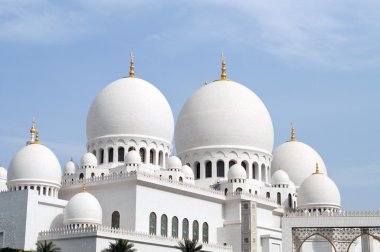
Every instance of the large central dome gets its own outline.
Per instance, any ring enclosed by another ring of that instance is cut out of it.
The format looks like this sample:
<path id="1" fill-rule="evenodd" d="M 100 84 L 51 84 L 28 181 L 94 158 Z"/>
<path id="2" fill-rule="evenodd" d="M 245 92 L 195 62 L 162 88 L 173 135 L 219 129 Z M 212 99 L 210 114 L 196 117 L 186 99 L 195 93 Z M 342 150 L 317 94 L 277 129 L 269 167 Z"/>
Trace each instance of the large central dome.
<path id="1" fill-rule="evenodd" d="M 242 85 L 236 82 L 228 80 L 219 80 L 204 86 L 192 95 L 181 110 L 176 124 L 175 141 L 177 152 L 179 154 L 192 150 L 204 148 L 231 148 L 229 147 L 238 148 L 259 150 L 268 153 L 272 153 L 274 135 L 271 118 L 266 107 L 258 96 L 249 89 Z"/>
<path id="2" fill-rule="evenodd" d="M 158 89 L 146 81 L 139 78 L 131 77 L 116 80 L 107 86 L 97 95 L 90 108 L 87 119 L 87 136 L 88 140 L 92 140 L 103 137 L 116 136 L 139 136 L 162 140 L 170 144 L 172 140 L 174 128 L 174 122 L 171 109 L 166 99 Z"/>

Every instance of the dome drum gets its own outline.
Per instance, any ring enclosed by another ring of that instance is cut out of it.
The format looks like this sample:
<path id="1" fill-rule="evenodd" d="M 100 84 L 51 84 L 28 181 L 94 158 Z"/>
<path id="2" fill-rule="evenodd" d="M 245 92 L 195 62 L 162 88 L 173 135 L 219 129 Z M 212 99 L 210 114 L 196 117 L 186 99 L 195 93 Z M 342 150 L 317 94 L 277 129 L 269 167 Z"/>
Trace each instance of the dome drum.
<path id="1" fill-rule="evenodd" d="M 119 137 L 114 136 L 112 137 L 106 137 L 102 140 L 90 140 L 88 144 L 88 151 L 95 155 L 99 165 L 111 163 L 125 163 L 125 156 L 129 151 L 134 150 L 138 151 L 142 157 L 141 163 L 150 163 L 161 166 L 161 167 L 165 167 L 165 161 L 170 152 L 170 144 L 166 142 L 152 139 L 147 139 L 140 136 L 132 138 L 130 136 L 126 137 L 121 136 Z"/>

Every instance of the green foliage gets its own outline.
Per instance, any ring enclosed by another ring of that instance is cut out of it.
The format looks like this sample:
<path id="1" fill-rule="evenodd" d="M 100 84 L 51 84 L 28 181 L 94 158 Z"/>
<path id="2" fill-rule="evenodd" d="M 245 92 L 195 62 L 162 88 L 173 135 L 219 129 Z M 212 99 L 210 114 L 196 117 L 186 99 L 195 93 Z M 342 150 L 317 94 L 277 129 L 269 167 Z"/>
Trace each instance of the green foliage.
<path id="1" fill-rule="evenodd" d="M 114 241 L 116 242 L 114 243 L 112 243 L 110 242 L 109 248 L 102 250 L 102 252 L 131 252 L 138 251 L 132 247 L 134 247 L 134 244 L 129 242 L 130 241 L 122 239 L 118 239 Z"/>
<path id="2" fill-rule="evenodd" d="M 42 242 L 40 241 L 36 243 L 37 248 L 37 252 L 59 252 L 62 250 L 58 247 L 56 247 L 56 245 L 52 242 L 47 242 L 46 240 Z"/>
<path id="3" fill-rule="evenodd" d="M 202 247 L 202 245 L 198 245 L 197 247 L 197 242 L 198 241 L 194 240 L 185 239 L 184 241 L 180 241 L 178 244 L 178 246 L 174 247 L 183 252 L 194 252 L 201 251 Z"/>

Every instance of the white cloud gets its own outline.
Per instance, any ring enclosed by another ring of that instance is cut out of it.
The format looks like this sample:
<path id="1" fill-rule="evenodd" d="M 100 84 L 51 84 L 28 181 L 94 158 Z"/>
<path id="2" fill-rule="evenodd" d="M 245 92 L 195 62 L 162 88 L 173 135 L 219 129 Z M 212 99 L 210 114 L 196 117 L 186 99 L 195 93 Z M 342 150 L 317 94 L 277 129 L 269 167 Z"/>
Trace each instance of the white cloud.
<path id="1" fill-rule="evenodd" d="M 174 1 L 157 1 L 139 0 L 123 1 L 119 0 L 99 1 L 81 0 L 70 5 L 44 0 L 28 1 L 22 0 L 0 2 L 0 40 L 9 41 L 43 43 L 56 43 L 76 40 L 94 32 L 106 33 L 108 29 L 101 23 L 108 19 L 119 19 L 126 22 L 119 25 L 131 24 L 141 32 L 141 37 L 132 37 L 143 41 L 163 44 L 168 41 L 183 45 L 214 43 L 229 43 L 246 46 L 256 50 L 262 50 L 287 62 L 311 63 L 336 68 L 378 66 L 380 62 L 380 50 L 377 45 L 380 35 L 380 17 L 377 13 L 380 3 L 373 1 L 350 1 L 338 2 L 310 0 L 306 1 L 272 1 L 246 0 L 234 1 L 222 0 Z M 148 16 L 157 23 L 143 22 Z M 169 25 L 156 25 L 161 22 L 168 22 Z"/>

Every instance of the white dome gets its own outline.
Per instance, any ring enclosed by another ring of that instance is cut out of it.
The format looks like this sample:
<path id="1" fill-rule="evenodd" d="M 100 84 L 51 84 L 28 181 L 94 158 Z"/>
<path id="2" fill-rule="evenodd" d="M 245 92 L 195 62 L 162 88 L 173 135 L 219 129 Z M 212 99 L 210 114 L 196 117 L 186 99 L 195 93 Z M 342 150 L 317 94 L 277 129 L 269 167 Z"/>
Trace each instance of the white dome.
<path id="1" fill-rule="evenodd" d="M 235 164 L 229 169 L 228 174 L 228 179 L 246 179 L 247 176 L 246 171 L 240 164 Z"/>
<path id="2" fill-rule="evenodd" d="M 125 157 L 125 163 L 128 164 L 141 164 L 141 157 L 139 153 L 135 150 L 132 150 L 128 152 Z"/>
<path id="3" fill-rule="evenodd" d="M 94 196 L 87 192 L 82 192 L 73 196 L 70 200 L 66 206 L 64 210 L 64 225 L 77 224 L 91 224 L 102 225 L 102 209 L 98 201 Z"/>
<path id="4" fill-rule="evenodd" d="M 146 81 L 138 78 L 130 77 L 117 80 L 107 86 L 97 95 L 90 108 L 87 119 L 87 138 L 90 140 L 106 136 L 140 136 L 147 137 L 164 141 L 170 144 L 172 140 L 174 128 L 174 121 L 171 109 L 166 99 L 158 89 Z"/>
<path id="5" fill-rule="evenodd" d="M 168 166 L 167 164 L 168 169 L 180 169 L 182 167 L 182 163 L 180 159 L 176 156 L 171 156 L 170 158 L 169 156 L 168 162 Z"/>
<path id="6" fill-rule="evenodd" d="M 288 185 L 290 184 L 290 180 L 288 174 L 284 171 L 280 169 L 280 170 L 275 171 L 272 176 L 271 181 L 272 185 Z"/>
<path id="7" fill-rule="evenodd" d="M 319 173 L 319 174 L 314 173 L 314 174 L 310 176 L 303 182 L 298 191 L 298 208 L 304 209 L 307 208 L 340 208 L 341 201 L 340 194 L 339 190 L 336 185 L 329 177 Z"/>
<path id="8" fill-rule="evenodd" d="M 41 144 L 31 144 L 22 148 L 14 157 L 11 162 L 8 172 L 7 181 L 8 179 L 8 185 L 13 184 L 21 183 L 25 184 L 45 184 L 54 185 L 60 188 L 61 184 L 61 167 L 57 158 L 53 152 L 48 148 Z"/>
<path id="9" fill-rule="evenodd" d="M 186 178 L 194 179 L 194 175 L 193 171 L 188 165 L 184 165 L 183 167 L 182 165 L 182 171 L 184 174 Z"/>
<path id="10" fill-rule="evenodd" d="M 218 147 L 252 149 L 270 153 L 272 152 L 274 137 L 272 121 L 267 109 L 258 96 L 248 88 L 236 82 L 227 80 L 219 80 L 204 86 L 194 93 L 182 108 L 177 121 L 175 135 L 175 141 L 177 153 L 182 153 L 193 149 L 202 148 L 213 148 Z"/>
<path id="11" fill-rule="evenodd" d="M 86 153 L 82 156 L 81 161 L 81 167 L 88 166 L 92 167 L 93 166 L 97 166 L 97 160 L 96 156 L 92 153 Z"/>
<path id="12" fill-rule="evenodd" d="M 78 165 L 72 160 L 71 160 L 67 162 L 64 167 L 64 174 L 67 175 L 75 174 L 75 172 L 78 168 Z"/>
<path id="13" fill-rule="evenodd" d="M 7 180 L 7 171 L 4 167 L 0 166 L 0 180 Z"/>
<path id="14" fill-rule="evenodd" d="M 325 165 L 322 159 L 318 153 L 314 149 L 307 145 L 301 142 L 297 141 L 289 141 L 282 144 L 274 149 L 273 154 L 272 169 L 278 169 L 279 167 L 286 172 L 289 176 L 290 180 L 294 182 L 297 187 L 301 185 L 304 180 L 308 177 L 315 171 L 314 168 L 316 163 L 318 163 L 320 171 L 326 175 L 327 173 Z"/>

